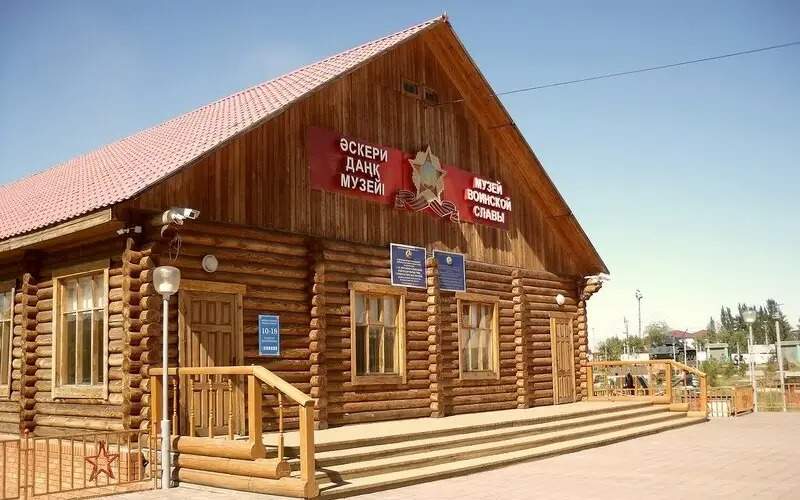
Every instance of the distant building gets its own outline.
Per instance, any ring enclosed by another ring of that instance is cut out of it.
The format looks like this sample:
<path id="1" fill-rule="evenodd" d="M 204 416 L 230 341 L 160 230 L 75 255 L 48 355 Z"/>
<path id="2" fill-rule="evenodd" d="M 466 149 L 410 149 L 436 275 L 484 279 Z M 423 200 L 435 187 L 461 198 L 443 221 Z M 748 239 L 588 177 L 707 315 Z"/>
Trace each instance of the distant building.
<path id="1" fill-rule="evenodd" d="M 706 347 L 706 351 L 707 359 L 726 362 L 731 360 L 729 346 L 727 343 L 709 343 Z"/>

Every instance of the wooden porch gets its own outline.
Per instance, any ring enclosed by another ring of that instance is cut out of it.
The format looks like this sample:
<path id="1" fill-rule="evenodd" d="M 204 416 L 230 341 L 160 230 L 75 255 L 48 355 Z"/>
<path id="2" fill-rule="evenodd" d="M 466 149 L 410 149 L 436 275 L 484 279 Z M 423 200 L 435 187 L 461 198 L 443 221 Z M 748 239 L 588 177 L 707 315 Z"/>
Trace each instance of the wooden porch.
<path id="1" fill-rule="evenodd" d="M 670 405 L 639 401 L 587 401 L 553 406 L 475 413 L 436 418 L 425 418 L 358 424 L 315 431 L 316 478 L 321 498 L 338 498 L 465 474 L 525 461 L 540 459 L 660 432 L 706 421 L 704 417 L 688 417 L 686 411 L 670 411 Z M 292 469 L 291 477 L 299 474 L 298 446 L 301 432 L 287 432 L 284 436 L 288 461 Z M 279 433 L 266 433 L 264 443 L 276 442 Z"/>
<path id="2" fill-rule="evenodd" d="M 301 497 L 344 497 L 572 452 L 707 421 L 707 391 L 705 374 L 678 362 L 637 362 L 589 363 L 589 401 L 531 408 L 490 411 L 435 418 L 431 417 L 353 424 L 321 430 L 314 430 L 314 400 L 265 368 L 257 366 L 187 368 L 169 369 L 172 403 L 169 407 L 173 417 L 172 447 L 178 454 L 173 475 L 175 481 L 238 490 Z M 232 391 L 225 400 L 224 390 L 238 386 L 246 395 L 246 421 L 238 429 L 233 416 Z M 277 403 L 277 431 L 264 433 L 263 407 Z M 194 418 L 194 400 L 206 401 L 210 408 L 199 422 Z M 189 401 L 188 425 L 181 424 L 176 402 Z M 151 386 L 156 394 L 160 389 L 160 369 L 151 369 Z M 151 424 L 160 421 L 161 406 L 154 400 Z M 298 430 L 287 430 L 284 420 L 297 417 Z M 227 421 L 226 433 L 216 434 L 213 428 Z M 191 376 L 210 377 L 200 384 L 191 383 Z M 188 391 L 190 398 L 181 398 L 181 391 Z M 216 400 L 222 417 L 213 409 Z"/>

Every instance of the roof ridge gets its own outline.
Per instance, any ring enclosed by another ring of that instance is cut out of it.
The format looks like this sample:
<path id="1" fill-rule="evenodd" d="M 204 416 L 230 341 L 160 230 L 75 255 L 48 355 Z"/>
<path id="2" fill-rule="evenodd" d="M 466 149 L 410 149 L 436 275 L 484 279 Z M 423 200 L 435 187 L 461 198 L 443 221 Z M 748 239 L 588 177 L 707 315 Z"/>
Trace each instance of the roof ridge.
<path id="1" fill-rule="evenodd" d="M 312 62 L 288 72 L 251 86 L 216 100 L 192 111 L 185 113 L 186 114 L 217 104 L 231 98 L 256 89 L 262 86 L 296 74 L 312 67 L 329 61 L 335 58 L 343 56 L 364 48 L 365 47 L 402 34 L 409 31 L 416 30 L 439 21 L 447 20 L 444 14 L 436 17 L 387 35 L 367 41 L 359 45 L 331 55 L 322 59 Z M 180 117 L 180 116 L 171 119 L 164 123 Z"/>
<path id="2" fill-rule="evenodd" d="M 306 96 L 320 89 L 436 24 L 448 21 L 445 14 L 350 48 L 215 100 L 206 104 L 78 154 L 61 162 L 0 185 L 0 240 L 37 230 L 130 199 L 185 167 L 236 136 L 276 116 Z"/>
<path id="3" fill-rule="evenodd" d="M 322 64 L 335 58 L 343 56 L 364 48 L 369 45 L 400 35 L 406 32 L 420 29 L 434 23 L 447 20 L 446 13 L 436 17 L 381 37 L 364 42 L 359 45 L 331 55 L 277 76 L 219 98 L 211 102 L 182 113 L 160 122 L 132 132 L 124 136 L 75 155 L 71 158 L 58 163 L 52 164 L 37 171 L 28 174 L 0 185 L 0 194 L 6 189 L 30 179 L 65 166 L 69 164 L 80 160 L 102 148 L 113 146 L 127 139 L 163 126 L 186 117 L 192 114 L 216 105 L 279 80 L 295 75 L 314 66 Z"/>

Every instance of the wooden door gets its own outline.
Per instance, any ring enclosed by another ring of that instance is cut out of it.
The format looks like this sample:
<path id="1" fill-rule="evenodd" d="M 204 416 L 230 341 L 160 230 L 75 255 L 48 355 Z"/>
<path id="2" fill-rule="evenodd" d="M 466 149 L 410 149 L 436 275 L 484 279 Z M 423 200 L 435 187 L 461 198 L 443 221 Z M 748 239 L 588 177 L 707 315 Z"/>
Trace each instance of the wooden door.
<path id="1" fill-rule="evenodd" d="M 180 348 L 179 355 L 181 367 L 241 366 L 243 355 L 241 331 L 241 296 L 233 293 L 219 293 L 204 291 L 181 291 L 180 296 Z M 185 434 L 201 436 L 238 433 L 244 416 L 242 383 L 237 376 L 215 375 L 194 375 L 181 377 L 181 403 L 182 407 L 181 424 Z"/>
<path id="2" fill-rule="evenodd" d="M 572 320 L 570 317 L 551 317 L 551 353 L 552 359 L 554 404 L 566 403 L 575 401 L 575 379 Z"/>

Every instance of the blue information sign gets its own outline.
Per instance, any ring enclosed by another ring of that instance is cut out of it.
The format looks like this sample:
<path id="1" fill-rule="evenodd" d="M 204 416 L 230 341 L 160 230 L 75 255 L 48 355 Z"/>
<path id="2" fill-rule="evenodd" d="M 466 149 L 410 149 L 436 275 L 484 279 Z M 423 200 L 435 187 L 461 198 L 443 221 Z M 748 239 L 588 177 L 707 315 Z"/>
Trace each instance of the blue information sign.
<path id="1" fill-rule="evenodd" d="M 427 288 L 426 280 L 427 276 L 426 263 L 426 248 L 420 247 L 402 245 L 391 243 L 390 248 L 391 272 L 391 281 L 392 285 L 417 288 Z"/>
<path id="2" fill-rule="evenodd" d="M 259 337 L 259 356 L 280 356 L 280 321 L 278 315 L 271 315 L 263 314 L 258 316 Z"/>
<path id="3" fill-rule="evenodd" d="M 433 254 L 437 264 L 439 279 L 440 290 L 444 291 L 461 292 L 466 292 L 465 259 L 463 254 L 439 251 L 434 251 Z"/>

